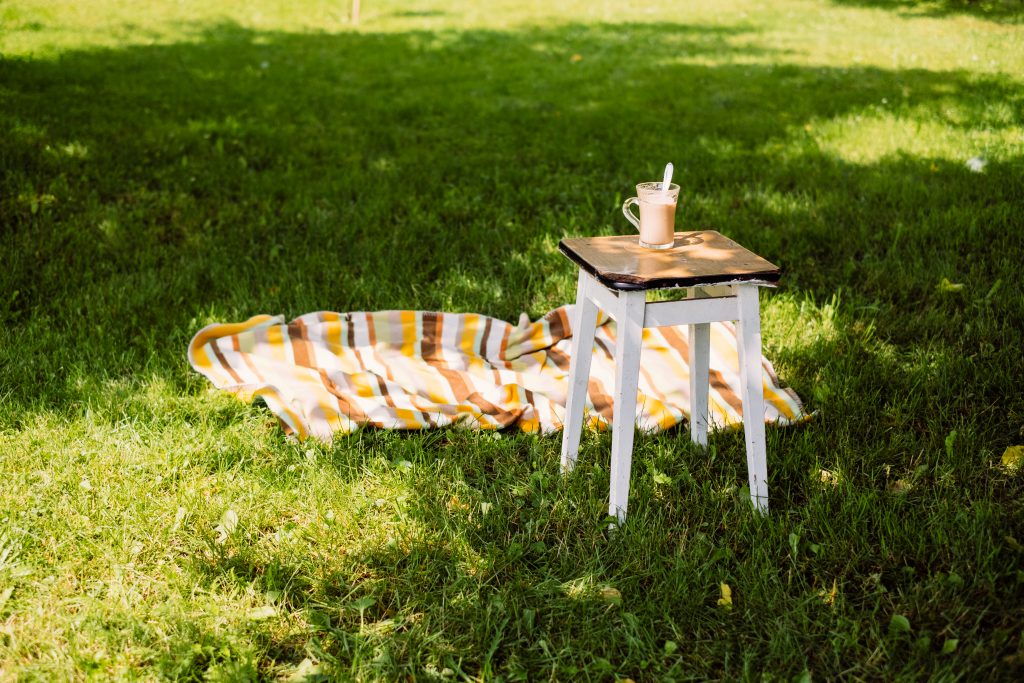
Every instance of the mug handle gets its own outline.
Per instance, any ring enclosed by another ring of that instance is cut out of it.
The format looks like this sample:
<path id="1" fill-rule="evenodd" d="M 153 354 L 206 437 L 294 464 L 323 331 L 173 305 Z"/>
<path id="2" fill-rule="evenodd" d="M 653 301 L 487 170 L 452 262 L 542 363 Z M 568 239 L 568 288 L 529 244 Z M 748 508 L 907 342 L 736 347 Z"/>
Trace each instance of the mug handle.
<path id="1" fill-rule="evenodd" d="M 634 204 L 640 205 L 637 197 L 628 198 L 623 204 L 622 209 L 624 215 L 630 223 L 632 223 L 638 232 L 640 231 L 640 225 L 639 220 L 630 210 L 630 206 Z"/>

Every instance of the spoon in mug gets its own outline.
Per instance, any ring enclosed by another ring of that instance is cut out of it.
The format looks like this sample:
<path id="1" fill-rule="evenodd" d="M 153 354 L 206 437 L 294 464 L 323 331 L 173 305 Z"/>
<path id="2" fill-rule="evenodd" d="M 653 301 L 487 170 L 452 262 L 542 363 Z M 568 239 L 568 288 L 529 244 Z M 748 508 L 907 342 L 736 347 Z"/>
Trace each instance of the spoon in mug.
<path id="1" fill-rule="evenodd" d="M 669 189 L 674 169 L 673 165 L 670 161 L 665 168 L 661 190 L 667 193 Z"/>

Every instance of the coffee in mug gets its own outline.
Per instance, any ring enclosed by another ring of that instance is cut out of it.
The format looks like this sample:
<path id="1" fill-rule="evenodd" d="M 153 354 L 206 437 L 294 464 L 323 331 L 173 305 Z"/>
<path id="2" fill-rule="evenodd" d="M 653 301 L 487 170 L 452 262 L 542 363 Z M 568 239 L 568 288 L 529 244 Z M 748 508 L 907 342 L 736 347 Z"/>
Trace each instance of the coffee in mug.
<path id="1" fill-rule="evenodd" d="M 637 185 L 637 197 L 629 198 L 623 205 L 622 209 L 625 216 L 640 233 L 639 243 L 642 247 L 654 249 L 668 249 L 674 245 L 674 219 L 680 187 L 676 184 L 669 184 L 668 189 L 663 189 L 663 182 L 645 182 Z M 632 204 L 639 204 L 639 221 L 629 208 Z"/>

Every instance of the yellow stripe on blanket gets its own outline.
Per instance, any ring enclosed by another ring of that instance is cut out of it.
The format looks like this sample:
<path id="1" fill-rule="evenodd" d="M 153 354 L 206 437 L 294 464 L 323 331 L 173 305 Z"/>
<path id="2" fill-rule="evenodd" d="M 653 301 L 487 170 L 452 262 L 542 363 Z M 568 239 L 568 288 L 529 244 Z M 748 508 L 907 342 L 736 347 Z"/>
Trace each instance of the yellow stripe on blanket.
<path id="1" fill-rule="evenodd" d="M 319 312 L 303 315 L 287 324 L 281 316 L 259 315 L 239 324 L 214 324 L 199 330 L 187 350 L 190 364 L 217 387 L 246 400 L 261 396 L 289 434 L 325 440 L 367 424 L 388 428 L 419 429 L 454 425 L 474 429 L 517 428 L 526 432 L 548 433 L 562 429 L 571 349 L 573 305 L 557 308 L 536 321 L 523 320 L 518 326 L 482 315 L 407 311 L 341 313 Z M 689 418 L 688 327 L 644 331 L 636 426 L 647 431 L 666 430 Z M 734 326 L 728 323 L 712 323 L 709 422 L 718 427 L 738 425 L 742 420 Z M 605 388 L 614 386 L 614 360 L 607 351 L 614 348 L 615 322 L 601 315 L 593 351 L 587 425 L 600 431 L 609 428 L 610 398 Z M 796 393 L 781 385 L 769 360 L 762 360 L 766 423 L 791 424 L 808 418 Z"/>

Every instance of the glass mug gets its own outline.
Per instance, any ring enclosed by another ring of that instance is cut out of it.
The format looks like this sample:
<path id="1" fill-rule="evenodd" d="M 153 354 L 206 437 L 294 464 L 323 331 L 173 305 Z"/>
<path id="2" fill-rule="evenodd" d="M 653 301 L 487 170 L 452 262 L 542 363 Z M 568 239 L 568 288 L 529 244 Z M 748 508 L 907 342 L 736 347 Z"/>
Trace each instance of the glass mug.
<path id="1" fill-rule="evenodd" d="M 667 191 L 662 189 L 662 182 L 646 182 L 636 185 L 638 196 L 627 199 L 622 206 L 623 213 L 639 232 L 639 243 L 641 247 L 653 249 L 668 249 L 674 245 L 674 219 L 680 187 L 672 182 Z M 639 204 L 639 221 L 630 210 L 632 204 Z"/>

